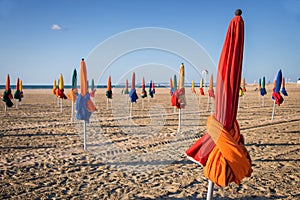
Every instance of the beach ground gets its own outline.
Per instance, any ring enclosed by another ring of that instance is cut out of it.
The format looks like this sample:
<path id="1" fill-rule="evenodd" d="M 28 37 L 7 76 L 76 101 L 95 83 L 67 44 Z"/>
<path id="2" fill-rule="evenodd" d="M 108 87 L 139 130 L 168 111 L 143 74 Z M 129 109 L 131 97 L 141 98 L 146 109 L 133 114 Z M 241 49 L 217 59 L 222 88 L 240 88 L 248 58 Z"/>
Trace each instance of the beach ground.
<path id="1" fill-rule="evenodd" d="M 132 110 L 130 118 L 130 104 L 126 95 L 121 95 L 121 89 L 113 89 L 113 99 L 107 103 L 105 95 L 105 89 L 98 89 L 94 100 L 98 110 L 91 116 L 90 123 L 86 124 L 87 140 L 87 151 L 83 151 L 83 122 L 76 120 L 71 124 L 71 100 L 63 100 L 61 113 L 59 102 L 50 90 L 25 90 L 23 99 L 18 108 L 8 108 L 7 116 L 4 116 L 4 102 L 0 104 L 0 118 L 1 122 L 0 133 L 0 199 L 199 199 L 206 198 L 208 182 L 203 173 L 203 168 L 187 159 L 184 152 L 198 139 L 206 132 L 206 120 L 215 107 L 210 99 L 211 107 L 207 106 L 208 100 L 207 96 L 192 95 L 190 88 L 186 88 L 187 106 L 181 112 L 181 128 L 178 133 L 178 112 L 170 104 L 170 97 L 168 89 L 158 88 L 153 100 L 148 98 L 143 100 L 139 98 L 137 103 L 132 104 Z M 249 85 L 245 94 L 240 100 L 237 119 L 240 125 L 241 131 L 245 138 L 245 145 L 251 156 L 253 172 L 250 178 L 244 178 L 241 184 L 237 185 L 233 183 L 226 187 L 214 187 L 214 197 L 218 199 L 300 199 L 300 85 L 287 84 L 286 88 L 289 96 L 284 98 L 284 103 L 276 108 L 274 120 L 271 120 L 273 104 L 271 97 L 271 85 L 267 87 L 268 94 L 264 97 L 264 108 L 261 97 L 254 86 Z"/>

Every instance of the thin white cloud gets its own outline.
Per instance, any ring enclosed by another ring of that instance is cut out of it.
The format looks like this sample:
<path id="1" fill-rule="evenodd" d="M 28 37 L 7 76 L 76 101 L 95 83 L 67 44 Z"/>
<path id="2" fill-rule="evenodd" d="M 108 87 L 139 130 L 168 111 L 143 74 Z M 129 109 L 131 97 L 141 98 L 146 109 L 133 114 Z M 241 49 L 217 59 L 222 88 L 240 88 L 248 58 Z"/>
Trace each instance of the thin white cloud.
<path id="1" fill-rule="evenodd" d="M 56 31 L 61 30 L 62 30 L 62 27 L 61 26 L 57 24 L 53 24 L 51 27 L 51 29 Z"/>

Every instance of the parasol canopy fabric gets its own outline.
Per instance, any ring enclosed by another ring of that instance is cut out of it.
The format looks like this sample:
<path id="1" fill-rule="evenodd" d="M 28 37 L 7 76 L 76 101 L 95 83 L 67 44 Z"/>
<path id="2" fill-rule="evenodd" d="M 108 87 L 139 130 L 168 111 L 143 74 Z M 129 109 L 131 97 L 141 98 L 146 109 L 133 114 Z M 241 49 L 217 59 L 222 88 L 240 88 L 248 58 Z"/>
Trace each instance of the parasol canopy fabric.
<path id="1" fill-rule="evenodd" d="M 6 77 L 6 82 L 5 89 L 2 99 L 5 103 L 7 107 L 12 107 L 13 105 L 13 104 L 11 100 L 13 98 L 12 93 L 10 86 L 10 78 L 8 73 Z"/>
<path id="2" fill-rule="evenodd" d="M 203 78 L 201 78 L 200 83 L 200 84 L 199 92 L 202 96 L 206 94 L 204 94 L 203 84 L 204 80 L 203 82 Z"/>
<path id="3" fill-rule="evenodd" d="M 16 86 L 16 90 L 14 94 L 14 99 L 17 99 L 20 103 L 21 101 L 21 97 L 22 99 L 20 92 L 20 81 L 18 77 L 17 79 Z"/>
<path id="4" fill-rule="evenodd" d="M 267 94 L 267 92 L 265 86 L 265 78 L 264 76 L 261 82 L 261 85 L 260 90 L 261 96 L 263 96 Z"/>
<path id="5" fill-rule="evenodd" d="M 108 76 L 107 86 L 106 95 L 107 98 L 112 99 L 112 95 L 111 82 L 111 76 Z"/>
<path id="6" fill-rule="evenodd" d="M 90 98 L 90 94 L 88 93 L 87 80 L 87 74 L 86 65 L 84 59 L 82 59 L 80 63 L 80 89 L 81 93 L 79 94 L 77 99 L 76 102 L 76 107 L 77 113 L 76 115 L 77 119 L 82 120 L 86 120 L 84 121 L 89 122 L 90 117 L 92 113 L 92 112 L 96 111 L 96 108 Z"/>
<path id="7" fill-rule="evenodd" d="M 77 99 L 78 95 L 77 80 L 77 73 L 76 69 L 74 69 L 72 77 L 72 88 L 68 94 L 68 98 L 75 103 Z"/>
<path id="8" fill-rule="evenodd" d="M 147 96 L 147 91 L 145 89 L 145 81 L 143 76 L 142 79 L 142 83 L 141 96 L 140 94 L 141 98 L 146 98 Z"/>
<path id="9" fill-rule="evenodd" d="M 281 103 L 282 104 L 284 100 L 280 93 L 280 91 L 282 80 L 282 73 L 281 69 L 280 69 L 277 74 L 277 76 L 275 80 L 274 81 L 274 86 L 272 96 L 272 98 L 279 107 Z"/>
<path id="10" fill-rule="evenodd" d="M 213 86 L 213 74 L 211 74 L 210 79 L 209 87 L 208 92 L 209 97 L 215 98 L 215 96 Z"/>
<path id="11" fill-rule="evenodd" d="M 64 93 L 64 83 L 62 74 L 60 74 L 58 88 L 57 92 L 58 96 L 59 97 L 63 99 L 67 99 L 66 95 Z"/>
<path id="12" fill-rule="evenodd" d="M 179 79 L 178 88 L 174 93 L 171 99 L 171 104 L 172 106 L 176 106 L 176 108 L 180 109 L 185 107 L 186 105 L 185 91 L 184 84 L 184 65 L 183 62 L 180 66 L 180 70 Z"/>
<path id="13" fill-rule="evenodd" d="M 129 95 L 131 102 L 131 103 L 136 102 L 136 101 L 138 98 L 137 93 L 136 95 L 135 82 L 135 72 L 133 72 L 132 76 L 132 80 L 131 89 Z"/>
<path id="14" fill-rule="evenodd" d="M 288 93 L 286 92 L 285 85 L 285 79 L 283 76 L 282 81 L 282 87 L 281 92 L 284 96 L 288 96 Z"/>
<path id="15" fill-rule="evenodd" d="M 191 87 L 192 93 L 196 94 L 195 85 L 194 80 L 192 80 L 192 89 Z"/>
<path id="16" fill-rule="evenodd" d="M 241 77 L 244 41 L 244 23 L 241 16 L 241 11 L 237 9 L 236 15 L 231 21 L 229 25 L 218 66 L 218 73 L 216 89 L 215 105 L 216 107 L 215 114 L 209 117 L 207 123 L 207 133 L 202 137 L 187 150 L 186 153 L 189 158 L 204 166 L 204 175 L 213 182 L 220 186 L 226 186 L 233 181 L 238 185 L 245 176 L 250 176 L 252 172 L 251 165 L 251 159 L 244 145 L 244 141 L 243 137 L 240 133 L 240 129 L 236 118 L 238 106 L 239 92 Z"/>

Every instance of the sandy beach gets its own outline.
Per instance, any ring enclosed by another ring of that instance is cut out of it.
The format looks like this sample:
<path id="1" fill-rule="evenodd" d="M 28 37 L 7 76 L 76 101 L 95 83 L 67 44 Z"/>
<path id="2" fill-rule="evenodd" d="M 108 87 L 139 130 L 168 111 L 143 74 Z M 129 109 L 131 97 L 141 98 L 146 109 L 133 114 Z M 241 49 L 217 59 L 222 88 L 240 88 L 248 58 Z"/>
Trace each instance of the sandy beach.
<path id="1" fill-rule="evenodd" d="M 203 173 L 203 168 L 187 159 L 184 152 L 198 139 L 205 133 L 207 117 L 211 114 L 213 107 L 207 107 L 208 100 L 206 96 L 199 96 L 197 87 L 197 95 L 192 94 L 190 88 L 186 88 L 187 106 L 181 113 L 181 129 L 178 133 L 178 111 L 171 107 L 169 89 L 157 88 L 154 99 L 145 98 L 143 104 L 141 97 L 132 108 L 132 113 L 130 118 L 130 106 L 127 96 L 121 94 L 121 89 L 113 88 L 113 101 L 108 103 L 108 111 L 106 105 L 105 89 L 98 89 L 94 100 L 98 111 L 92 114 L 90 121 L 87 125 L 87 151 L 83 151 L 83 122 L 76 120 L 71 124 L 71 100 L 63 100 L 63 112 L 60 112 L 60 107 L 51 90 L 24 90 L 24 97 L 18 109 L 14 107 L 8 109 L 7 116 L 4 116 L 4 102 L 0 104 L 1 125 L 0 130 L 0 199 L 201 199 L 206 198 L 208 182 Z M 260 94 L 255 90 L 255 86 L 248 85 L 246 93 L 240 100 L 237 118 L 240 125 L 241 131 L 245 138 L 246 147 L 251 156 L 253 172 L 251 177 L 244 179 L 240 185 L 231 184 L 227 187 L 215 187 L 214 192 L 215 199 L 300 199 L 300 86 L 295 84 L 287 84 L 286 88 L 289 96 L 284 98 L 284 102 L 280 107 L 276 107 L 274 120 L 271 120 L 273 104 L 271 97 L 271 91 L 272 85 L 268 85 L 263 108 Z M 141 89 L 137 89 L 138 95 Z"/>

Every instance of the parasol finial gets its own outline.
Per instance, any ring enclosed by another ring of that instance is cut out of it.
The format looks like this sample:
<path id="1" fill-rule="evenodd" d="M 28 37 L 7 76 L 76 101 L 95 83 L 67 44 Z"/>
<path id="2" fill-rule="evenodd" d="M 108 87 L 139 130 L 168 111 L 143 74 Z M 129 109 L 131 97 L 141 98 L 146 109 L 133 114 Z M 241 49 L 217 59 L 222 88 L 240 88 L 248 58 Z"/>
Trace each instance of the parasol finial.
<path id="1" fill-rule="evenodd" d="M 237 9 L 235 12 L 236 17 L 237 16 L 241 16 L 242 14 L 242 10 L 241 9 Z"/>

